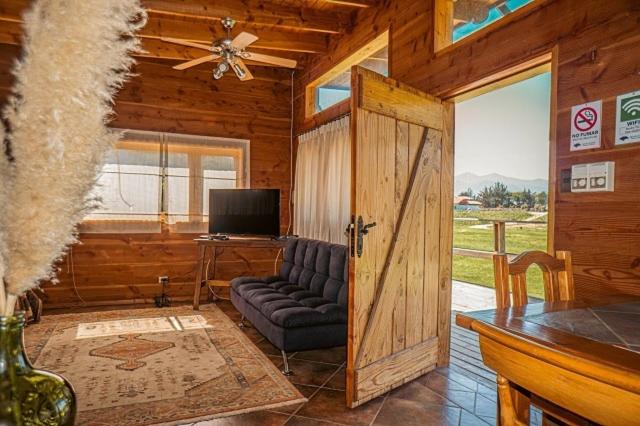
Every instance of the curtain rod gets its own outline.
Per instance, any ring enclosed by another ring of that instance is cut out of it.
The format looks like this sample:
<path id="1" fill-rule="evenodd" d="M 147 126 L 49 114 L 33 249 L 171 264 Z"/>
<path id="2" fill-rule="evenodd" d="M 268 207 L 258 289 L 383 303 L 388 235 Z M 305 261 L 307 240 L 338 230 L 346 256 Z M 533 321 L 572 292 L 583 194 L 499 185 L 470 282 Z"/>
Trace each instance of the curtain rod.
<path id="1" fill-rule="evenodd" d="M 310 129 L 296 134 L 296 138 L 302 135 L 310 132 L 319 128 L 323 126 L 339 120 L 347 116 L 351 116 L 351 111 L 344 113 L 337 116 L 331 119 L 324 123 L 318 125 Z"/>

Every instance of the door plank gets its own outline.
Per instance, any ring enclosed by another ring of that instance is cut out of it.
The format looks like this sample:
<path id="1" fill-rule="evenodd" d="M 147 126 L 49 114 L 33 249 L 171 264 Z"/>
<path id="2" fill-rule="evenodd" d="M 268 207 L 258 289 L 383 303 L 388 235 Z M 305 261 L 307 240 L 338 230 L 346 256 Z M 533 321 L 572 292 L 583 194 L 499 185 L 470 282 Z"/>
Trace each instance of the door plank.
<path id="1" fill-rule="evenodd" d="M 441 163 L 441 192 L 440 197 L 441 207 L 440 218 L 441 222 L 440 231 L 439 291 L 438 300 L 438 329 L 439 345 L 438 366 L 448 365 L 449 355 L 449 340 L 451 325 L 451 302 L 453 231 L 453 191 L 454 179 L 453 175 L 454 145 L 453 141 L 454 109 L 453 102 L 444 102 L 442 150 Z"/>
<path id="2" fill-rule="evenodd" d="M 437 335 L 439 287 L 440 238 L 441 190 L 440 179 L 441 181 L 441 162 L 438 162 L 431 171 L 431 185 L 428 186 L 426 197 L 424 239 L 425 244 L 424 261 L 424 277 L 422 293 L 423 303 L 421 312 L 423 320 L 422 334 L 421 339 L 425 340 Z M 440 149 L 437 155 L 442 156 L 442 141 L 440 141 Z"/>
<path id="3" fill-rule="evenodd" d="M 371 221 L 364 223 L 376 222 L 377 226 L 369 230 L 369 234 L 364 237 L 365 241 L 371 234 L 376 234 L 376 245 L 368 248 L 374 251 L 376 268 L 375 287 L 376 293 L 381 283 L 381 277 L 384 272 L 385 262 L 395 233 L 395 158 L 396 120 L 392 118 L 378 114 L 372 114 L 377 122 L 377 175 L 375 213 Z M 390 311 L 386 322 L 382 323 L 377 331 L 381 337 L 379 345 L 374 348 L 371 355 L 377 358 L 385 357 L 392 353 L 393 329 L 392 312 Z"/>
<path id="4" fill-rule="evenodd" d="M 400 120 L 420 125 L 437 130 L 442 130 L 443 126 L 442 117 L 442 106 L 439 101 L 420 93 L 417 93 L 390 85 L 386 81 L 369 78 L 363 78 L 360 94 L 360 106 L 361 108 Z"/>
<path id="5" fill-rule="evenodd" d="M 409 174 L 412 163 L 409 156 L 409 123 L 401 121 L 396 121 L 396 156 L 395 161 L 396 165 L 395 188 L 395 205 L 396 209 L 394 223 L 398 221 L 403 198 L 406 191 L 409 178 Z M 405 257 L 400 264 L 396 266 L 404 272 L 398 273 L 397 292 L 396 298 L 397 302 L 394 308 L 392 321 L 394 326 L 393 337 L 393 353 L 397 352 L 406 348 L 406 330 L 407 277 L 408 265 L 408 261 Z"/>
<path id="6" fill-rule="evenodd" d="M 435 368 L 438 349 L 438 338 L 432 338 L 387 357 L 356 371 L 355 376 L 357 390 L 356 401 L 357 406 L 393 388 L 399 383 L 405 383 Z"/>
<path id="7" fill-rule="evenodd" d="M 377 171 L 377 140 L 378 129 L 375 114 L 362 110 L 358 110 L 356 123 L 357 129 L 357 140 L 355 145 L 356 157 L 356 201 L 355 199 L 356 209 L 367 224 L 375 220 L 376 213 L 375 209 L 377 197 L 376 193 L 378 176 Z M 355 281 L 359 284 L 353 288 L 354 294 L 354 300 L 358 302 L 353 311 L 353 353 L 357 355 L 369 314 L 368 305 L 360 301 L 371 301 L 375 292 L 376 278 L 376 260 L 370 247 L 375 247 L 378 243 L 378 234 L 372 231 L 364 241 L 364 251 L 362 257 L 356 256 L 354 260 L 355 268 Z"/>
<path id="8" fill-rule="evenodd" d="M 424 261 L 425 246 L 424 235 L 425 222 L 424 217 L 426 203 L 425 192 L 417 192 L 420 199 L 416 200 L 415 208 L 411 213 L 415 215 L 413 225 L 409 231 L 409 237 L 407 243 L 408 272 L 407 287 L 407 308 L 406 332 L 407 346 L 412 346 L 422 341 L 423 315 L 423 285 L 425 268 Z M 424 135 L 425 127 L 411 124 L 410 129 L 410 156 L 413 160 L 412 165 L 419 160 L 418 155 L 421 141 Z M 427 167 L 419 169 L 423 179 L 430 172 Z M 432 154 L 437 158 L 437 151 Z M 434 162 L 433 167 L 438 166 Z"/>
<path id="9" fill-rule="evenodd" d="M 414 229 L 418 215 L 414 214 L 420 202 L 424 200 L 424 195 L 429 184 L 431 173 L 420 173 L 421 170 L 430 170 L 433 166 L 433 162 L 440 162 L 439 146 L 442 133 L 431 129 L 423 135 L 419 152 L 419 162 L 415 163 L 411 175 L 392 242 L 388 252 L 383 271 L 373 299 L 374 304 L 365 329 L 362 342 L 356 358 L 356 367 L 362 367 L 375 361 L 376 347 L 382 344 L 383 335 L 379 334 L 377 330 L 384 329 L 385 323 L 388 319 L 385 313 L 391 311 L 396 301 L 393 296 L 394 292 L 394 286 L 399 269 L 394 267 L 407 253 L 407 244 L 397 245 L 398 240 L 407 240 L 406 236 Z"/>

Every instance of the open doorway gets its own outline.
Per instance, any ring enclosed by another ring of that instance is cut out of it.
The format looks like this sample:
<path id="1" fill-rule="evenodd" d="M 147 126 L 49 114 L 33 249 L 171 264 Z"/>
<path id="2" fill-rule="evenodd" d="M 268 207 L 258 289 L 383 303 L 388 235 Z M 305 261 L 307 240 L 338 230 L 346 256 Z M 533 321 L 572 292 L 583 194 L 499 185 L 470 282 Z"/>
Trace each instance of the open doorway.
<path id="1" fill-rule="evenodd" d="M 456 100 L 455 111 L 455 166 L 454 201 L 453 310 L 473 310 L 493 308 L 495 303 L 493 267 L 491 257 L 494 252 L 519 253 L 528 250 L 546 251 L 548 234 L 549 154 L 549 143 L 551 108 L 551 74 L 549 66 L 541 66 L 533 72 L 512 77 L 509 81 L 483 88 Z M 529 294 L 535 297 L 543 297 L 542 273 L 533 267 L 528 274 Z"/>

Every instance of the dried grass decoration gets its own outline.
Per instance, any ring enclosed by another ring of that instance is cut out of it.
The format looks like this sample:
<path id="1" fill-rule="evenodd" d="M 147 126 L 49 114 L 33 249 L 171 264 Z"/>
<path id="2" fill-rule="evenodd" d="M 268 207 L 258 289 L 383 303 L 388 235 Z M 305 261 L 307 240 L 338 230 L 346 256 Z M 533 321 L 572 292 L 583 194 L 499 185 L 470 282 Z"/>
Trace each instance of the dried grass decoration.
<path id="1" fill-rule="evenodd" d="M 119 136 L 106 126 L 111 116 L 114 95 L 129 76 L 129 71 L 134 62 L 130 55 L 140 49 L 140 42 L 133 34 L 146 23 L 146 15 L 138 0 L 37 0 L 24 16 L 23 56 L 14 67 L 15 85 L 3 113 L 4 123 L 0 131 L 4 146 L 0 158 L 0 274 L 3 280 L 0 290 L 0 315 L 13 315 L 16 297 L 44 280 L 55 280 L 54 264 L 63 256 L 70 244 L 76 242 L 77 224 L 95 203 L 89 196 L 107 153 Z"/>

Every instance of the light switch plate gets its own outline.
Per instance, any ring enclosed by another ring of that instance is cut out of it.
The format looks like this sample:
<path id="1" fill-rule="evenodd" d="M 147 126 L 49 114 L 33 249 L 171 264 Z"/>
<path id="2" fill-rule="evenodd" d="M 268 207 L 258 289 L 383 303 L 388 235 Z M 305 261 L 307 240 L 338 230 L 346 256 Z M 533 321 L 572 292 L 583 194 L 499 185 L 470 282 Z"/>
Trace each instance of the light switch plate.
<path id="1" fill-rule="evenodd" d="M 614 162 L 608 161 L 610 162 L 591 163 L 588 168 L 589 176 L 589 191 L 594 192 L 601 192 L 606 191 L 610 192 L 614 190 L 614 183 L 615 177 Z"/>
<path id="2" fill-rule="evenodd" d="M 588 190 L 589 179 L 588 164 L 578 164 L 572 166 L 571 177 L 571 192 L 587 192 Z"/>

